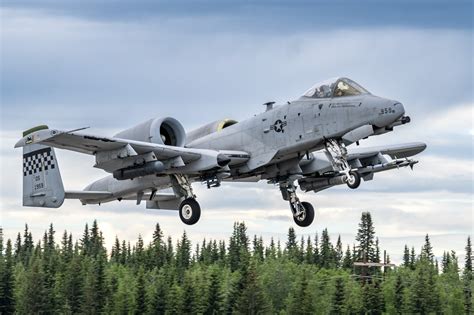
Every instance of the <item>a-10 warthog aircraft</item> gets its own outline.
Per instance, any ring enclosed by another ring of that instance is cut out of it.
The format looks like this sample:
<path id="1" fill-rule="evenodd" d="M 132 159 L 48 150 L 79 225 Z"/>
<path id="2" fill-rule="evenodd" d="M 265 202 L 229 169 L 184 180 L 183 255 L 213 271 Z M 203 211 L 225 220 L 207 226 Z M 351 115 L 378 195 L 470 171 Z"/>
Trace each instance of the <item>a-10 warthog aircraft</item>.
<path id="1" fill-rule="evenodd" d="M 219 187 L 222 181 L 234 181 L 253 182 L 264 180 L 279 187 L 284 200 L 288 201 L 295 223 L 300 226 L 309 226 L 314 218 L 314 209 L 310 203 L 301 201 L 297 195 L 297 185 L 304 192 L 317 192 L 335 185 L 345 184 L 355 190 L 362 180 L 373 180 L 374 173 L 414 165 L 418 161 L 408 158 L 426 149 L 425 143 L 414 143 L 348 150 L 347 146 L 359 143 L 362 139 L 392 131 L 394 127 L 410 122 L 400 102 L 373 95 L 352 80 L 345 78 L 336 78 L 313 86 L 297 100 L 273 107 L 274 102 L 265 103 L 265 112 L 240 122 L 228 119 L 213 122 L 187 133 L 177 119 L 169 117 L 151 119 L 119 133 L 112 137 L 79 133 L 80 129 L 65 131 L 50 129 L 46 126 L 39 126 L 26 131 L 14 147 L 23 147 L 23 206 L 58 208 L 63 204 L 64 199 L 78 199 L 84 204 L 99 204 L 111 201 L 135 200 L 138 205 L 145 199 L 147 209 L 178 209 L 181 220 L 187 224 L 194 224 L 199 220 L 201 211 L 191 184 L 196 181 L 206 184 L 208 188 Z M 90 184 L 82 191 L 65 191 L 53 148 L 70 150 L 95 156 L 96 162 L 94 166 L 112 174 Z"/>

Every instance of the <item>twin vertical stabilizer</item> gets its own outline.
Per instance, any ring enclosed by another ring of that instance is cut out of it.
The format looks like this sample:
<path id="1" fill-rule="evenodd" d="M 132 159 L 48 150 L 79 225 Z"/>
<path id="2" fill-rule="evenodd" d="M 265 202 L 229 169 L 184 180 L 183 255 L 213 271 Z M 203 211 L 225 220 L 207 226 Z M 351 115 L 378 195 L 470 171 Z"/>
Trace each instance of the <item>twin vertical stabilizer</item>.
<path id="1" fill-rule="evenodd" d="M 26 206 L 40 207 L 57 208 L 61 206 L 65 197 L 65 193 L 54 149 L 48 146 L 33 143 L 23 146 L 23 205 Z M 43 129 L 48 129 L 48 126 L 39 126 L 26 131 L 23 134 L 26 143 L 34 141 L 28 138 L 34 132 Z"/>

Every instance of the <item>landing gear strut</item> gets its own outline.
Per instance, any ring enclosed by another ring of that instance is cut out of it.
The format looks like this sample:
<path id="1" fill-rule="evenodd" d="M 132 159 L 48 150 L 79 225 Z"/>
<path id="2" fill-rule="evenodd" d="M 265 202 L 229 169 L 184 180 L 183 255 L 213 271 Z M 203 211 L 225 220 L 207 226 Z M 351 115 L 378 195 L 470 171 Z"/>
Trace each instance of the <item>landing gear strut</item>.
<path id="1" fill-rule="evenodd" d="M 293 182 L 286 182 L 280 183 L 280 189 L 284 200 L 289 201 L 291 211 L 292 211 L 294 221 L 298 225 L 302 227 L 307 227 L 313 222 L 314 218 L 314 208 L 310 203 L 306 202 L 301 202 L 297 196 L 296 191 L 296 187 Z"/>
<path id="2" fill-rule="evenodd" d="M 358 172 L 352 169 L 347 161 L 347 150 L 343 142 L 339 140 L 331 139 L 327 139 L 325 145 L 326 145 L 326 149 L 325 153 L 328 159 L 331 163 L 334 169 L 345 176 L 345 181 L 349 188 L 354 189 L 358 188 L 360 184 L 361 180 L 360 176 Z"/>
<path id="3" fill-rule="evenodd" d="M 171 176 L 172 186 L 174 191 L 177 196 L 185 198 L 179 206 L 179 215 L 182 222 L 188 225 L 192 225 L 198 222 L 201 213 L 200 204 L 196 201 L 196 197 L 193 192 L 191 184 L 187 176 L 180 174 L 175 174 Z"/>

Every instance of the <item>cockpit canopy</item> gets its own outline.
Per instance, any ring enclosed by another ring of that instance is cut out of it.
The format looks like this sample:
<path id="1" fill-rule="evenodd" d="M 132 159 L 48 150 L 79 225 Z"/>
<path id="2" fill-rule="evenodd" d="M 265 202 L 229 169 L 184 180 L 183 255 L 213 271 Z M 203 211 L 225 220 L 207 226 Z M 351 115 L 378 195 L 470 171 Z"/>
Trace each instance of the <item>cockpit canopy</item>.
<path id="1" fill-rule="evenodd" d="M 368 94 L 369 92 L 361 86 L 355 82 L 347 78 L 344 78 L 333 78 L 316 84 L 304 93 L 302 97 L 305 98 L 329 98 L 334 97 L 353 96 L 363 94 Z"/>

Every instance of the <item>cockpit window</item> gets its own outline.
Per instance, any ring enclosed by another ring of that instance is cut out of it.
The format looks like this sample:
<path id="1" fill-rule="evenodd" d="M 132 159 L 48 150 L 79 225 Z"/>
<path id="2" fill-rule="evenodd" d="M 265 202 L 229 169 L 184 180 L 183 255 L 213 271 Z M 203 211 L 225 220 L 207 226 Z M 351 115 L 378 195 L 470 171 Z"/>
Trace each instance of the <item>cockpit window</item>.
<path id="1" fill-rule="evenodd" d="M 308 98 L 326 98 L 347 96 L 351 96 L 370 93 L 358 84 L 351 80 L 346 78 L 334 78 L 329 80 L 319 83 L 315 85 L 304 93 L 303 97 Z"/>
<path id="2" fill-rule="evenodd" d="M 359 85 L 353 81 L 345 78 L 341 78 L 343 79 L 338 80 L 335 86 L 333 97 L 351 96 L 363 94 L 368 93 L 368 91 L 363 88 Z"/>
<path id="3" fill-rule="evenodd" d="M 315 85 L 311 88 L 305 92 L 303 96 L 309 98 L 328 98 L 332 97 L 332 91 L 337 80 L 337 78 L 333 78 L 335 79 L 330 79 Z"/>

